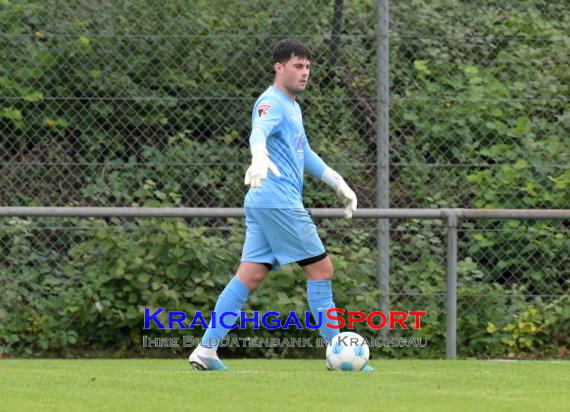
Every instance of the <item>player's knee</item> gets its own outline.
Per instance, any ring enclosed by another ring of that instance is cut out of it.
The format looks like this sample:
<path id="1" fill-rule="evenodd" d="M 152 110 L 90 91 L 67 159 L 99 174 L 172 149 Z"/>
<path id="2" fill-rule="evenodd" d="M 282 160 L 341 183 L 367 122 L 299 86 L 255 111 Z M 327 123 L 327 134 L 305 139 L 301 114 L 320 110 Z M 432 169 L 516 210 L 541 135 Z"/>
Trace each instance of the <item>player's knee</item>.
<path id="1" fill-rule="evenodd" d="M 329 260 L 329 265 L 325 268 L 322 274 L 322 279 L 325 280 L 329 280 L 333 278 L 334 274 L 332 263 L 331 264 Z"/>
<path id="2" fill-rule="evenodd" d="M 328 256 L 321 261 L 311 265 L 305 267 L 307 274 L 308 279 L 315 280 L 328 280 L 332 279 L 334 275 L 334 271 L 332 263 Z"/>
<path id="3" fill-rule="evenodd" d="M 242 264 L 238 270 L 236 276 L 252 293 L 259 287 L 266 277 L 268 273 L 268 271 L 266 267 L 262 265 L 249 263 L 250 264 Z"/>
<path id="4" fill-rule="evenodd" d="M 324 263 L 323 272 L 323 278 L 326 279 L 332 279 L 334 275 L 334 271 L 332 263 L 330 259 L 328 257 Z"/>
<path id="5" fill-rule="evenodd" d="M 268 273 L 255 272 L 253 272 L 249 274 L 249 278 L 252 289 L 249 289 L 252 291 L 258 288 L 264 280 L 267 274 Z"/>

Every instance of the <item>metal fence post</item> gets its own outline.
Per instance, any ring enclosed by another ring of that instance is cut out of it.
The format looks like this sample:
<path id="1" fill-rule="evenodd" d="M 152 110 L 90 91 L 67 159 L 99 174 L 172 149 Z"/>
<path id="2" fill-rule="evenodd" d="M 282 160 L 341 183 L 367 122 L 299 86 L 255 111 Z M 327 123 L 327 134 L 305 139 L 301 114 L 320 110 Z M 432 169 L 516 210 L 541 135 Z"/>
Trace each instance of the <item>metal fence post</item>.
<path id="1" fill-rule="evenodd" d="M 458 216 L 457 212 L 452 210 L 447 215 L 447 321 L 446 344 L 446 358 L 456 358 L 457 313 L 457 276 L 458 232 Z"/>
<path id="2" fill-rule="evenodd" d="M 377 161 L 377 208 L 389 209 L 389 0 L 378 0 L 377 55 Z M 378 248 L 378 286 L 380 291 L 379 306 L 382 313 L 388 313 L 390 309 L 389 237 L 389 219 L 380 219 L 377 224 Z M 381 335 L 385 337 L 388 329 L 382 328 Z"/>

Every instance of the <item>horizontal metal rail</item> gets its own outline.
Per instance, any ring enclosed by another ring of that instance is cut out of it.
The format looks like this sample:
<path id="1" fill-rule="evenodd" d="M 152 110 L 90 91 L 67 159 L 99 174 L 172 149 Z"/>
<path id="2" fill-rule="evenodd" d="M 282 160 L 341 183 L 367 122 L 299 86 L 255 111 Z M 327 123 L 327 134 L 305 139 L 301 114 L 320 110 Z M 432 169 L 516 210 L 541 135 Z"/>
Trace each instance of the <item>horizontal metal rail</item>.
<path id="1" fill-rule="evenodd" d="M 124 207 L 0 207 L 0 216 L 37 217 L 171 217 L 191 218 L 196 217 L 220 218 L 227 217 L 245 217 L 244 208 L 186 208 L 182 207 L 170 208 Z M 353 218 L 391 218 L 446 219 L 453 215 L 458 219 L 570 219 L 570 209 L 462 209 L 458 208 L 450 209 L 387 209 L 370 208 L 366 209 L 360 209 L 353 214 Z M 313 217 L 326 218 L 339 218 L 344 216 L 344 209 L 336 208 L 313 208 L 308 209 Z"/>

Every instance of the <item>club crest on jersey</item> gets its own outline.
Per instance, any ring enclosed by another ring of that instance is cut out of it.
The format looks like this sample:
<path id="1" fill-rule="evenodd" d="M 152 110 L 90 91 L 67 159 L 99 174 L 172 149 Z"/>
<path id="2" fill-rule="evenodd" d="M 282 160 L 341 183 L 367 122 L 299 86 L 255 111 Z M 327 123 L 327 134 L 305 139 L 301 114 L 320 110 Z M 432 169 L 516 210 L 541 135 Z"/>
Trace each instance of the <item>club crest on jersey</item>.
<path id="1" fill-rule="evenodd" d="M 257 111 L 259 116 L 262 117 L 266 116 L 271 108 L 271 105 L 267 104 L 262 104 L 258 106 Z"/>

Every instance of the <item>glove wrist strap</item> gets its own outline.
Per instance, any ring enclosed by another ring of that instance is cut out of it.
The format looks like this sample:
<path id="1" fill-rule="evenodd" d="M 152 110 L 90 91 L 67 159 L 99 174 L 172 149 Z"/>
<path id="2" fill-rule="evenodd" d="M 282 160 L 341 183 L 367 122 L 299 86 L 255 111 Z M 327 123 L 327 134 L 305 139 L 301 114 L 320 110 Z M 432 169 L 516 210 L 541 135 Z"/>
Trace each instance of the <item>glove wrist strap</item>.
<path id="1" fill-rule="evenodd" d="M 253 144 L 250 148 L 252 155 L 256 154 L 257 153 L 263 153 L 268 154 L 266 147 L 265 142 L 262 143 L 260 142 Z"/>
<path id="2" fill-rule="evenodd" d="M 337 189 L 339 184 L 345 180 L 335 171 L 334 170 L 327 166 L 322 176 L 321 175 L 321 180 L 331 187 L 336 190 Z"/>

